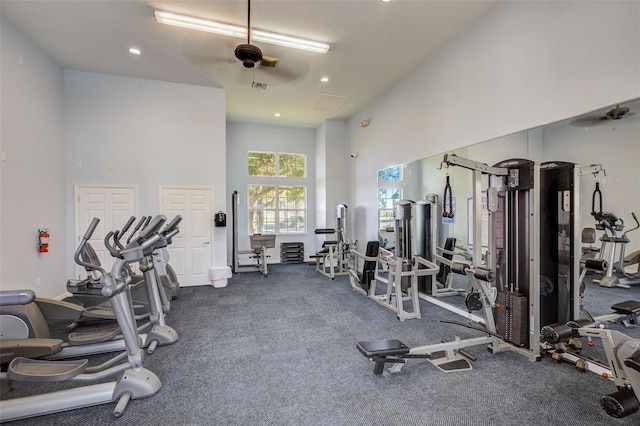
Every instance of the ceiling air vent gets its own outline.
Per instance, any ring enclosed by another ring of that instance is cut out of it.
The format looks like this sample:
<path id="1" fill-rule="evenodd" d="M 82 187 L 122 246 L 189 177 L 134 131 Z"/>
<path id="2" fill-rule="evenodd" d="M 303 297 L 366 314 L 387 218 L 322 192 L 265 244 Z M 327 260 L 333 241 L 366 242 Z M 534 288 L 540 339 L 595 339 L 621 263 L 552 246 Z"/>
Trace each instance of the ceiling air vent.
<path id="1" fill-rule="evenodd" d="M 339 95 L 331 94 L 321 93 L 312 105 L 312 108 L 317 109 L 332 111 L 337 111 L 345 102 L 349 100 L 348 96 Z"/>
<path id="2" fill-rule="evenodd" d="M 268 84 L 266 83 L 253 81 L 251 85 L 251 86 L 257 90 L 267 90 Z"/>

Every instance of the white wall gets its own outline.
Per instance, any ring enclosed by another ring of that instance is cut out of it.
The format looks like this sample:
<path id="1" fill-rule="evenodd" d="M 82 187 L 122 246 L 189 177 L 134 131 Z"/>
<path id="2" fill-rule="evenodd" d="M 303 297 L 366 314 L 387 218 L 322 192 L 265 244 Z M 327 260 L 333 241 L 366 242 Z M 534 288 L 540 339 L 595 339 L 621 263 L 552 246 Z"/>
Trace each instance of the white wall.
<path id="1" fill-rule="evenodd" d="M 7 160 L 0 163 L 1 201 L 0 241 L 1 251 L 0 283 L 3 290 L 27 288 L 33 289 L 41 296 L 53 297 L 65 293 L 67 246 L 65 214 L 63 135 L 62 121 L 63 109 L 63 71 L 54 61 L 20 32 L 2 16 L 0 24 L 1 32 L 1 101 L 2 119 L 0 127 L 2 150 Z M 49 227 L 51 238 L 50 253 L 42 254 L 37 253 L 37 229 L 44 226 Z M 36 286 L 39 279 L 42 286 Z"/>
<path id="2" fill-rule="evenodd" d="M 64 127 L 65 142 L 66 200 L 69 251 L 67 264 L 69 274 L 73 274 L 74 184 L 135 184 L 138 188 L 138 211 L 140 215 L 150 215 L 159 213 L 159 186 L 213 187 L 213 212 L 227 211 L 226 172 L 225 93 L 222 89 L 67 70 L 65 74 Z M 212 216 L 213 238 L 212 250 L 213 266 L 227 266 L 227 228 L 214 228 Z M 112 170 L 106 166 L 110 161 L 113 165 Z M 82 168 L 75 167 L 80 160 Z"/>
<path id="3" fill-rule="evenodd" d="M 327 222 L 327 214 L 328 210 L 327 205 L 327 141 L 326 137 L 327 131 L 327 121 L 318 126 L 315 130 L 315 201 L 316 221 L 313 228 L 327 228 L 331 222 Z M 314 249 L 317 250 L 319 240 L 317 237 Z"/>
<path id="4" fill-rule="evenodd" d="M 240 250 L 250 249 L 247 218 L 247 185 L 256 183 L 277 184 L 278 178 L 248 178 L 248 170 L 247 155 L 248 151 L 259 151 L 297 153 L 306 155 L 307 167 L 307 177 L 288 181 L 307 186 L 307 233 L 303 235 L 277 235 L 276 240 L 276 247 L 268 250 L 268 263 L 280 263 L 280 242 L 303 242 L 305 247 L 305 259 L 315 253 L 313 232 L 316 223 L 315 206 L 316 195 L 315 190 L 315 170 L 316 162 L 315 131 L 311 128 L 278 126 L 240 122 L 227 122 L 227 162 L 228 166 L 227 181 L 227 191 L 230 195 L 237 189 L 239 196 L 238 223 L 238 246 Z M 231 242 L 228 246 L 228 255 L 231 260 Z M 248 263 L 247 259 L 241 259 L 242 264 Z M 231 218 L 231 208 L 227 213 Z M 231 227 L 229 233 L 229 242 L 231 237 Z M 229 220 L 228 227 L 232 226 Z"/>
<path id="5" fill-rule="evenodd" d="M 348 237 L 353 238 L 353 232 L 350 225 L 353 220 L 353 215 L 350 204 L 350 196 L 349 179 L 350 169 L 356 159 L 350 157 L 349 147 L 346 130 L 346 122 L 335 120 L 329 120 L 324 123 L 325 129 L 325 141 L 326 145 L 325 160 L 327 166 L 326 175 L 326 180 L 325 203 L 326 207 L 325 216 L 325 226 L 318 225 L 315 227 L 336 228 L 336 206 L 339 204 L 344 204 L 348 207 L 347 227 Z M 320 250 L 321 246 L 316 246 L 316 250 Z M 324 241 L 323 237 L 320 241 Z"/>
<path id="6" fill-rule="evenodd" d="M 352 151 L 360 152 L 352 177 L 353 206 L 356 213 L 356 235 L 360 240 L 376 238 L 375 170 L 571 117 L 608 105 L 640 96 L 640 50 L 637 43 L 640 38 L 640 2 L 501 2 L 430 60 L 418 68 L 370 105 L 349 119 L 347 126 Z M 357 123 L 366 118 L 371 118 L 371 125 L 363 130 Z"/>

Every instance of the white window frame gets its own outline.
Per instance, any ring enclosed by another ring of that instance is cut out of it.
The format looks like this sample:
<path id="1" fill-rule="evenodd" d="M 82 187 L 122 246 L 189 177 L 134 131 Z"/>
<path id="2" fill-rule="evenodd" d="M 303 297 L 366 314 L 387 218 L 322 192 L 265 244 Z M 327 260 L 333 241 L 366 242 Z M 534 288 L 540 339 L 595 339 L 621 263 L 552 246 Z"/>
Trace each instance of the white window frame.
<path id="1" fill-rule="evenodd" d="M 251 150 L 247 152 L 247 177 L 268 178 L 272 178 L 297 179 L 307 179 L 307 155 L 301 153 L 281 152 L 263 151 Z M 254 153 L 253 152 L 257 153 L 266 154 L 273 154 L 275 157 L 275 176 L 254 175 L 250 175 L 248 169 L 248 160 L 250 153 Z M 299 177 L 295 177 L 283 176 L 280 173 L 280 155 L 294 155 L 302 157 L 304 162 L 303 169 L 303 176 Z"/>
<path id="2" fill-rule="evenodd" d="M 248 211 L 247 222 L 247 231 L 249 235 L 252 235 L 251 224 L 251 211 L 273 211 L 274 223 L 274 228 L 273 232 L 260 232 L 263 230 L 259 230 L 255 233 L 282 235 L 303 235 L 307 233 L 307 220 L 308 216 L 307 211 L 307 207 L 308 193 L 306 185 L 294 184 L 247 184 L 247 207 Z M 304 189 L 304 209 L 284 209 L 280 207 L 279 190 L 282 187 L 299 187 Z M 258 208 L 251 206 L 250 199 L 251 190 L 249 189 L 253 186 L 260 186 L 273 187 L 275 193 L 274 208 Z M 280 213 L 292 211 L 298 212 L 302 210 L 302 215 L 304 222 L 304 228 L 298 232 L 281 232 Z M 267 225 L 271 223 L 267 221 Z"/>

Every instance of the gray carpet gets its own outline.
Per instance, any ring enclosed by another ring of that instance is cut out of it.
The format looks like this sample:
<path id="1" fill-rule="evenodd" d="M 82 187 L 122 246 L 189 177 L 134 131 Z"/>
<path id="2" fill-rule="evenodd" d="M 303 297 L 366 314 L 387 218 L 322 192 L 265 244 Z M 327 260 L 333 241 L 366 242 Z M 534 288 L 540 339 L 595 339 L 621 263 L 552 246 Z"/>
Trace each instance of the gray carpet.
<path id="1" fill-rule="evenodd" d="M 167 321 L 181 336 L 176 345 L 160 348 L 145 360 L 145 366 L 155 372 L 163 382 L 163 388 L 154 397 L 131 401 L 122 419 L 111 418 L 112 404 L 82 409 L 15 422 L 26 425 L 149 424 L 226 425 L 520 425 L 547 424 L 576 425 L 640 425 L 640 413 L 621 419 L 610 418 L 599 406 L 600 396 L 616 391 L 613 383 L 590 373 L 580 373 L 570 364 L 555 364 L 549 357 L 535 363 L 513 352 L 491 354 L 482 347 L 468 349 L 478 358 L 470 372 L 442 373 L 425 360 L 410 360 L 399 374 L 374 376 L 372 364 L 354 348 L 357 341 L 396 338 L 411 346 L 438 342 L 443 338 L 480 336 L 479 332 L 438 321 L 461 318 L 426 302 L 421 305 L 422 319 L 399 322 L 393 313 L 351 289 L 345 276 L 332 281 L 316 272 L 311 265 L 270 265 L 271 276 L 265 279 L 257 273 L 244 273 L 233 277 L 226 288 L 201 287 L 183 288 L 180 297 L 173 305 Z M 606 313 L 610 303 L 639 296 L 640 289 L 601 289 L 589 286 L 586 300 L 592 314 Z M 20 395 L 25 390 L 17 389 L 13 395 Z"/>

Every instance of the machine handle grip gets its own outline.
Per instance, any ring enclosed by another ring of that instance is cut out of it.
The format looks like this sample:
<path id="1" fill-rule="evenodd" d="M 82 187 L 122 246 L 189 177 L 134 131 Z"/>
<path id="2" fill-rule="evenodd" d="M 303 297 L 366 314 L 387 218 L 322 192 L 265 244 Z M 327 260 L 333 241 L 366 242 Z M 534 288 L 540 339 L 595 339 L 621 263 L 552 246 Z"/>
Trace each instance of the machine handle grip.
<path id="1" fill-rule="evenodd" d="M 115 243 L 115 238 L 114 234 L 116 234 L 112 231 L 111 231 L 105 236 L 104 240 L 104 244 L 105 246 L 113 257 L 120 258 L 122 257 L 115 245 L 116 244 L 111 244 L 111 237 L 113 236 L 114 241 Z"/>
<path id="2" fill-rule="evenodd" d="M 142 216 L 142 217 L 129 236 L 127 240 L 127 245 L 128 245 L 133 237 L 137 232 L 143 225 L 146 222 L 147 218 L 146 216 Z"/>
<path id="3" fill-rule="evenodd" d="M 171 231 L 182 221 L 183 217 L 180 215 L 176 215 L 165 227 L 162 233 L 166 233 Z"/>
<path id="4" fill-rule="evenodd" d="M 150 237 L 153 233 L 157 232 L 162 225 L 166 222 L 167 218 L 163 215 L 157 215 L 144 227 L 140 233 L 138 241 L 144 240 Z"/>
<path id="5" fill-rule="evenodd" d="M 122 229 L 120 233 L 120 238 L 126 233 L 131 226 L 135 220 L 135 216 L 131 216 Z"/>
<path id="6" fill-rule="evenodd" d="M 91 237 L 97 226 L 100 221 L 100 219 L 96 217 L 94 217 L 83 237 L 84 240 L 88 240 L 92 238 Z"/>
<path id="7" fill-rule="evenodd" d="M 82 240 L 79 245 L 74 255 L 74 260 L 77 264 L 86 268 L 90 268 L 90 270 L 96 270 L 100 271 L 104 275 L 106 275 L 106 271 L 102 267 L 86 262 L 81 259 L 81 254 L 88 241 L 91 237 L 101 219 L 94 217 L 89 227 L 85 233 Z"/>

